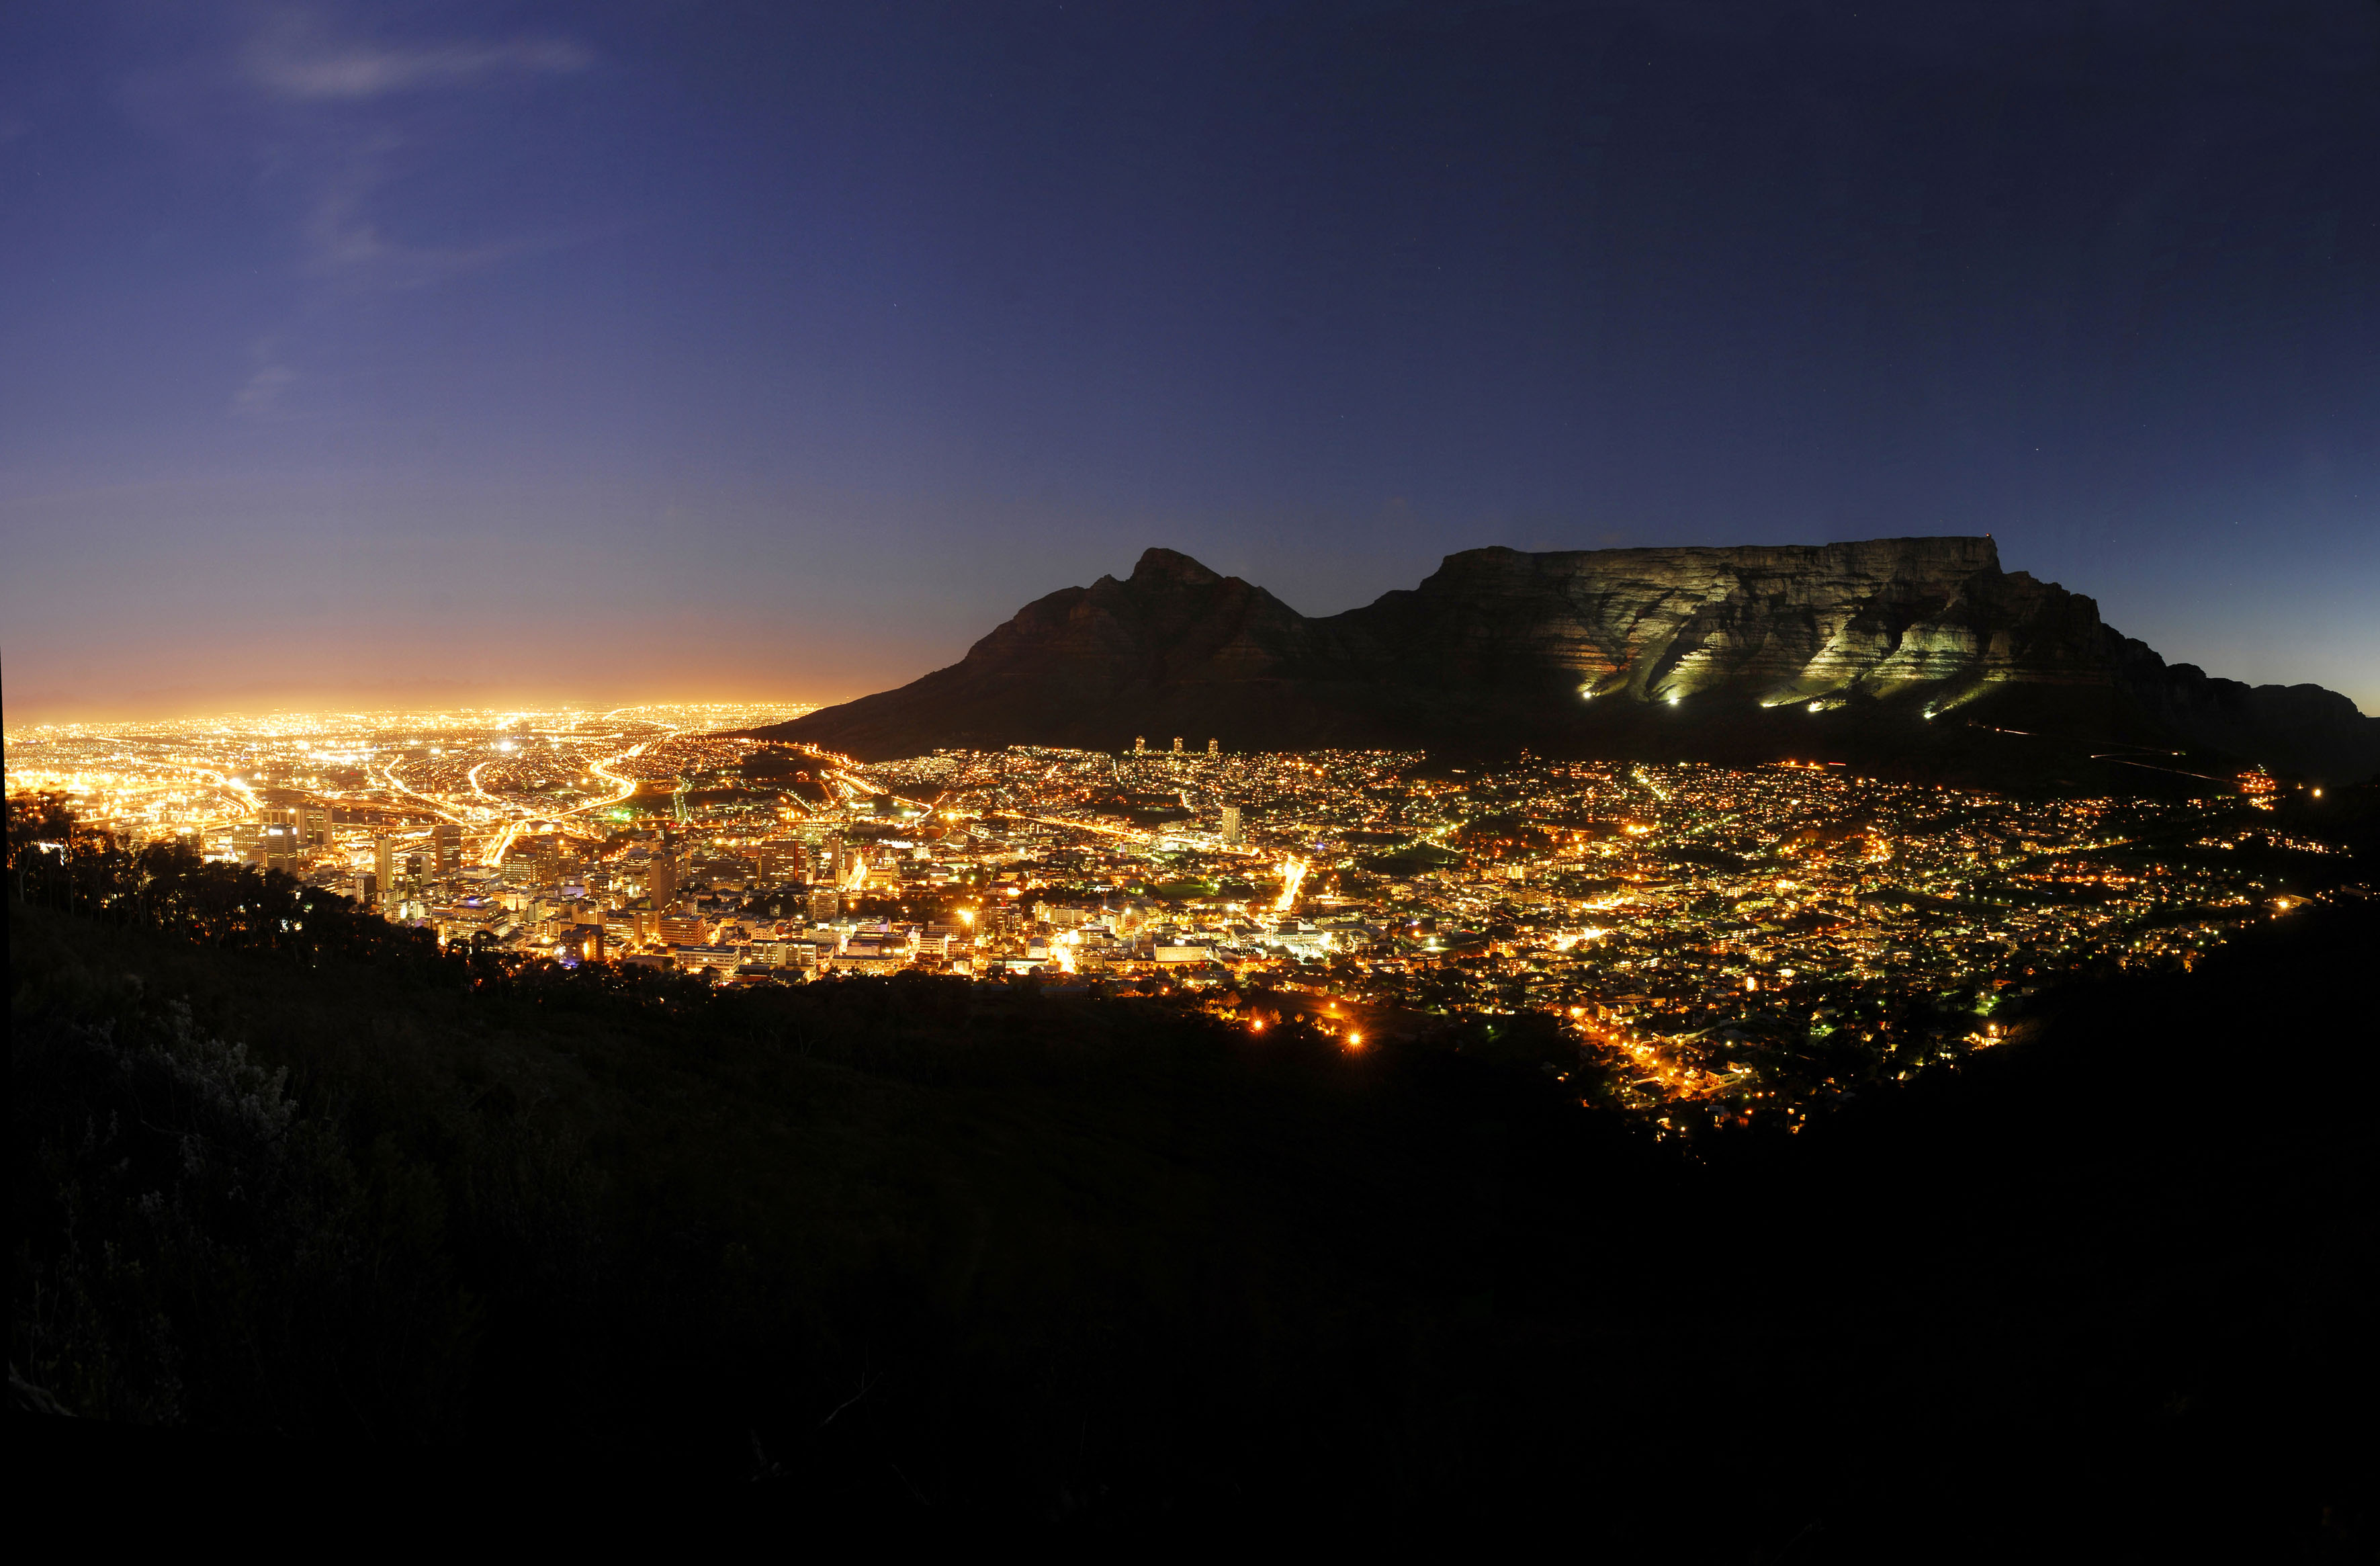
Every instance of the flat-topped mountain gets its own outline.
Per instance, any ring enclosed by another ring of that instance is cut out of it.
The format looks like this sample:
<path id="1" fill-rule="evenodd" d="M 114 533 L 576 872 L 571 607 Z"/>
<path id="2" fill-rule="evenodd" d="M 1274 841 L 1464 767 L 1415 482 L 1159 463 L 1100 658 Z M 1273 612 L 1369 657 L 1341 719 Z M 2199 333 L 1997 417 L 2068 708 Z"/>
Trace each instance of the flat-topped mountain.
<path id="1" fill-rule="evenodd" d="M 2001 567 L 1992 539 L 1946 536 L 1802 546 L 1652 548 L 1529 553 L 1497 547 L 1453 553 L 1421 585 L 1331 617 L 1305 617 L 1259 588 L 1163 548 L 1146 551 L 1131 576 L 1050 593 L 985 637 L 961 662 L 906 685 L 758 732 L 869 759 L 1027 743 L 1108 750 L 1216 738 L 1231 749 L 1371 746 L 1746 761 L 1801 756 L 1969 774 L 2070 776 L 2106 770 L 2108 752 L 2192 751 L 2196 761 L 2134 754 L 2128 765 L 2261 762 L 2284 771 L 2346 782 L 2380 771 L 2380 725 L 2340 695 L 2312 686 L 2252 687 L 2174 664 L 2103 624 L 2094 600 Z"/>

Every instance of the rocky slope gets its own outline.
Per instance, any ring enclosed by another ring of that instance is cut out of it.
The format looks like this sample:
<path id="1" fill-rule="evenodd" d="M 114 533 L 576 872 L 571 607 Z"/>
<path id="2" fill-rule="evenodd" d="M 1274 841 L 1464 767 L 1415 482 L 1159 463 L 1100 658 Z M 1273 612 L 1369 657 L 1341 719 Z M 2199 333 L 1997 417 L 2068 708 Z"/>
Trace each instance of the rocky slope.
<path id="1" fill-rule="evenodd" d="M 2059 777 L 2111 752 L 2192 751 L 2199 767 L 2257 760 L 2288 771 L 2344 780 L 2380 771 L 2380 723 L 2320 686 L 2248 686 L 2174 665 L 2103 625 L 2093 600 L 2001 566 L 1990 538 L 1915 538 L 1809 546 L 1645 549 L 1527 553 L 1496 547 L 1455 553 L 1420 585 L 1333 617 L 1304 617 L 1263 589 L 1168 550 L 1148 550 L 1131 576 L 1049 594 L 979 641 L 962 662 L 911 683 L 762 732 L 869 759 L 1023 743 L 1110 749 L 1213 737 L 1233 749 L 1366 744 L 1749 760 L 1800 755 L 1955 772 Z"/>

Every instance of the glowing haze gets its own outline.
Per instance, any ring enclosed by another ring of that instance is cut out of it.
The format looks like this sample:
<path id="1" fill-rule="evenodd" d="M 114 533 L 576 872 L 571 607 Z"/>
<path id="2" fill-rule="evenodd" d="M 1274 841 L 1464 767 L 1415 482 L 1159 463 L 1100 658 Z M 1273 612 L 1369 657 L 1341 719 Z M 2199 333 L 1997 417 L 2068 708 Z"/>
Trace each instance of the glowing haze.
<path id="1" fill-rule="evenodd" d="M 947 663 L 1023 601 L 1173 546 L 1321 614 L 1412 583 L 1459 547 L 1779 542 L 1991 531 L 2006 564 L 2096 596 L 2112 625 L 2224 676 L 2324 683 L 2380 711 L 2380 11 L 2353 0 L 2289 7 L 2014 5 L 1781 7 L 1713 3 L 1571 7 L 1374 6 L 10 6 L 0 13 L 0 641 L 9 723 L 290 706 L 840 699 Z"/>

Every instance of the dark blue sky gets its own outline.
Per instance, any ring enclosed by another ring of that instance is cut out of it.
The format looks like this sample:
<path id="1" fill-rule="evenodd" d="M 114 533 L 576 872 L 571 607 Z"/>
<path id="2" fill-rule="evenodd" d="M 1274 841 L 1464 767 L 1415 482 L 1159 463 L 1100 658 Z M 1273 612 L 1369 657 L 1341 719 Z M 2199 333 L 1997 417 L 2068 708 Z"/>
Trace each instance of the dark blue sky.
<path id="1" fill-rule="evenodd" d="M 1414 582 L 1454 548 L 1782 541 L 1989 530 L 2009 564 L 2095 595 L 2119 627 L 2222 675 L 2329 684 L 2380 711 L 2380 6 L 2364 0 L 2264 5 L 1143 5 L 128 6 L 19 3 L 0 9 L 0 627 L 10 722 L 298 703 L 848 697 L 946 662 L 1024 601 L 1172 545 L 1323 613 Z"/>

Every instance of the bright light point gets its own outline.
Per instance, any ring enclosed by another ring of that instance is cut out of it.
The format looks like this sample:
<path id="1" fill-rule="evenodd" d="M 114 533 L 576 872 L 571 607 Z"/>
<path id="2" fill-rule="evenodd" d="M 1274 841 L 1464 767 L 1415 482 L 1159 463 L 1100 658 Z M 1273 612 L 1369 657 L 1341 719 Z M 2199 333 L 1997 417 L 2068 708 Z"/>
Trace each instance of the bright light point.
<path id="1" fill-rule="evenodd" d="M 1363 1042 L 1363 1036 L 1359 1033 L 1351 1033 L 1346 1036 L 1346 1041 L 1349 1048 L 1358 1050 L 1362 1048 Z"/>
<path id="2" fill-rule="evenodd" d="M 1822 704 L 1814 701 L 1808 704 L 1807 711 L 1814 714 L 1823 711 Z"/>
<path id="3" fill-rule="evenodd" d="M 1679 704 L 1682 698 L 1679 694 L 1672 693 L 1666 698 L 1667 703 L 1673 706 Z"/>

